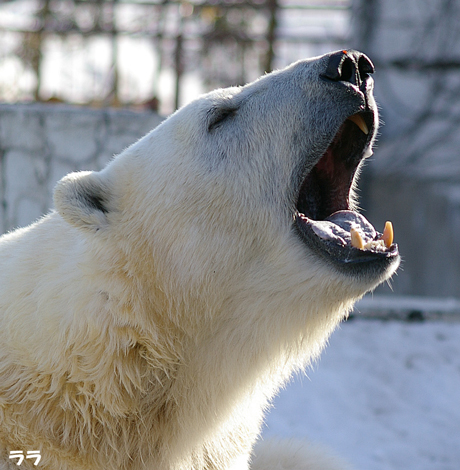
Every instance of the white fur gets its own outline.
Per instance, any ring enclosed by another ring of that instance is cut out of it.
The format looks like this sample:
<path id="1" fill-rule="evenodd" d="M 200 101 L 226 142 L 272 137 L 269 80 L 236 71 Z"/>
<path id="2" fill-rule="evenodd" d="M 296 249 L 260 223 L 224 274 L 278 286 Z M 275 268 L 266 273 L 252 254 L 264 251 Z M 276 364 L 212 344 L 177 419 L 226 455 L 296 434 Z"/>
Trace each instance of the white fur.
<path id="1" fill-rule="evenodd" d="M 17 468 L 8 458 L 9 450 L 41 450 L 40 468 L 51 470 L 141 469 L 162 470 L 246 470 L 268 401 L 292 372 L 318 356 L 329 335 L 358 298 L 388 276 L 366 279 L 343 275 L 311 253 L 292 230 L 293 198 L 291 180 L 302 160 L 310 158 L 329 141 L 351 109 L 317 78 L 326 58 L 303 61 L 242 88 L 215 91 L 186 106 L 116 158 L 103 171 L 75 173 L 61 180 L 55 191 L 56 210 L 35 224 L 0 238 L 0 468 Z M 208 132 L 209 118 L 226 103 L 239 106 L 238 116 Z M 330 467 L 298 463 L 306 456 L 284 464 L 274 463 L 271 457 L 256 465 L 256 469 L 325 469 Z M 33 468 L 31 459 L 21 467 Z"/>

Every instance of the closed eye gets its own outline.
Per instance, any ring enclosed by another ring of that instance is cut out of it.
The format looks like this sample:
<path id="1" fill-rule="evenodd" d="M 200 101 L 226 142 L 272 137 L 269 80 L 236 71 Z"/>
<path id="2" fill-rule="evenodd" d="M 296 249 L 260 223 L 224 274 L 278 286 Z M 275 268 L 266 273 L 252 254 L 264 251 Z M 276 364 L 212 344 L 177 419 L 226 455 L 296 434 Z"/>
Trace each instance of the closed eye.
<path id="1" fill-rule="evenodd" d="M 221 126 L 226 120 L 236 115 L 237 109 L 239 108 L 233 107 L 212 107 L 208 112 L 209 119 L 208 122 L 208 131 L 210 132 Z"/>

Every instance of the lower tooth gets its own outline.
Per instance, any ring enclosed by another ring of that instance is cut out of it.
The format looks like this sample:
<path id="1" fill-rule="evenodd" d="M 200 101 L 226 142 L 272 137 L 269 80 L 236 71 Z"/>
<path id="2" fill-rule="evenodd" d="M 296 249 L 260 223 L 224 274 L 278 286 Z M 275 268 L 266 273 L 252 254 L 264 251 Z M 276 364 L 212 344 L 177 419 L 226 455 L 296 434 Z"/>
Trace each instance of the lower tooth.
<path id="1" fill-rule="evenodd" d="M 388 248 L 392 245 L 394 237 L 393 227 L 391 221 L 386 221 L 385 226 L 381 240 L 382 239 L 383 240 L 386 247 Z"/>
<path id="2" fill-rule="evenodd" d="M 352 227 L 350 231 L 351 239 L 351 244 L 353 247 L 363 250 L 364 246 L 363 240 L 360 233 L 359 232 L 356 228 Z"/>

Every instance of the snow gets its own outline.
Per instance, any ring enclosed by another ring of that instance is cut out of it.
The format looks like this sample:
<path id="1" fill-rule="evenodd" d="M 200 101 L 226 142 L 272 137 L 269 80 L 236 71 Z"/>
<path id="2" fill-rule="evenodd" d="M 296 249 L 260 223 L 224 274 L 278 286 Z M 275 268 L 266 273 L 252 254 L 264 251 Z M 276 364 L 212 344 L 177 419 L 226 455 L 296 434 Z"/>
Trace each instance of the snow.
<path id="1" fill-rule="evenodd" d="M 335 453 L 347 460 L 358 470 L 460 470 L 460 321 L 453 317 L 451 321 L 429 321 L 413 323 L 357 318 L 344 323 L 334 333 L 319 362 L 305 375 L 297 377 L 280 394 L 274 401 L 274 407 L 267 416 L 263 437 L 298 437 L 327 445 Z"/>

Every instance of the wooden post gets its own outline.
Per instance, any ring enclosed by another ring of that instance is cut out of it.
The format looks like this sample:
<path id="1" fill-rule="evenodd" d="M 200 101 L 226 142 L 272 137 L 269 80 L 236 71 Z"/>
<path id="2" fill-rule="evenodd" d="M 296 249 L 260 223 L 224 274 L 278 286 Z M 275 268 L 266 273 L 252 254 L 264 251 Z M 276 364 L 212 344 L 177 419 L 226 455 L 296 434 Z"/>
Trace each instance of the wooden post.
<path id="1" fill-rule="evenodd" d="M 274 51 L 274 43 L 276 39 L 277 15 L 278 7 L 278 0 L 267 0 L 267 4 L 269 11 L 270 16 L 268 28 L 267 33 L 267 39 L 268 47 L 266 56 L 265 67 L 265 72 L 271 72 L 273 67 Z"/>

